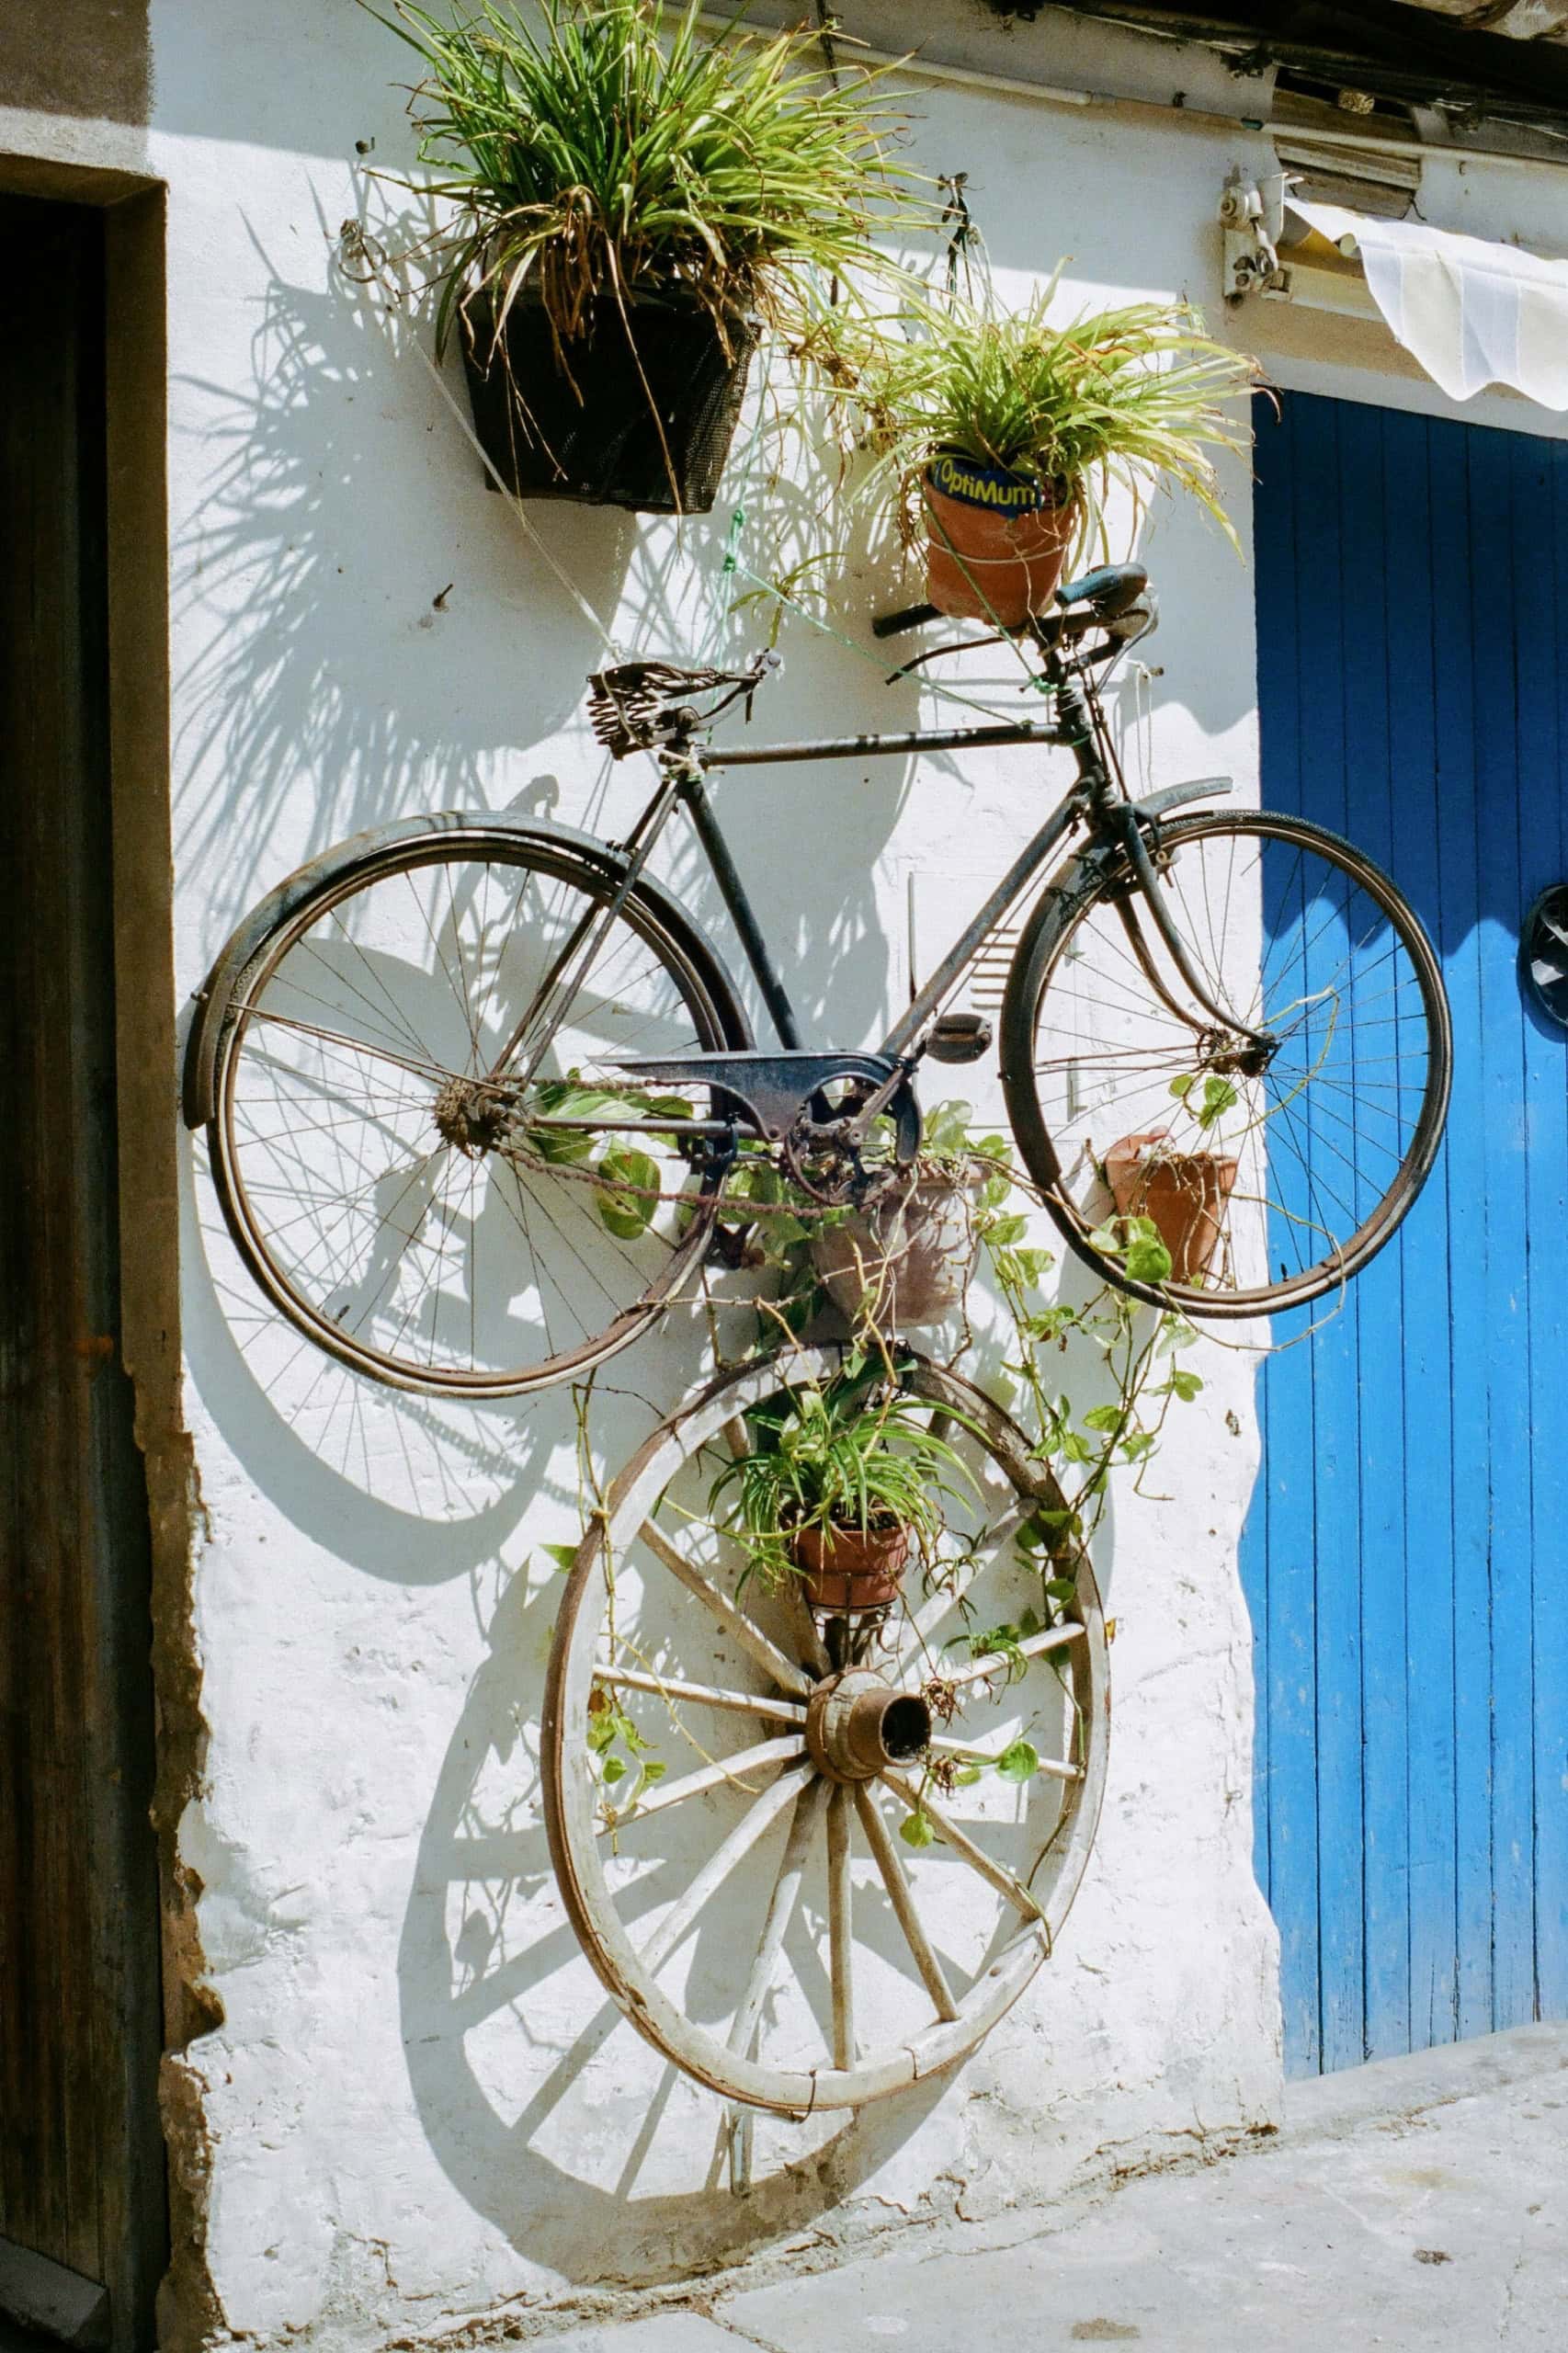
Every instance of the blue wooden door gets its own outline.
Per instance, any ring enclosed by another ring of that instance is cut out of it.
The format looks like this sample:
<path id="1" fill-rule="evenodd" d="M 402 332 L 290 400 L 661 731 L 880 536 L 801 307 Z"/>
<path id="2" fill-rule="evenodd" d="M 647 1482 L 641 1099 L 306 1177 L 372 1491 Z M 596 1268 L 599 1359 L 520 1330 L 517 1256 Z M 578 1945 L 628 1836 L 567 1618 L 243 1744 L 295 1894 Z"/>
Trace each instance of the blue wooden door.
<path id="1" fill-rule="evenodd" d="M 1264 801 L 1326 822 L 1386 864 L 1438 941 L 1452 1005 L 1457 1065 L 1449 1133 L 1437 1169 L 1398 1238 L 1352 1288 L 1344 1311 L 1306 1336 L 1307 1313 L 1279 1320 L 1259 1389 L 1265 1455 L 1242 1552 L 1256 1644 L 1256 1867 L 1281 1932 L 1287 2065 L 1302 2075 L 1568 2012 L 1568 1040 L 1526 1006 L 1517 969 L 1521 920 L 1539 892 L 1568 877 L 1568 444 L 1290 393 L 1258 430 L 1256 556 Z"/>

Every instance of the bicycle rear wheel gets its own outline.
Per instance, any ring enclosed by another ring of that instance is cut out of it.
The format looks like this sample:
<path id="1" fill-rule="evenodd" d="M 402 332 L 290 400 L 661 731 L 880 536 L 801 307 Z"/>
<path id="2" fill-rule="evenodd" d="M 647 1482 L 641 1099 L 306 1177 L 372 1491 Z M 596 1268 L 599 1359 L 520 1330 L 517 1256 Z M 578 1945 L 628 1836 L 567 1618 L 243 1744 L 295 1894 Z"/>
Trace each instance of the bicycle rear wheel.
<path id="1" fill-rule="evenodd" d="M 281 918 L 237 980 L 223 1019 L 210 1139 L 211 1171 L 227 1222 L 249 1270 L 271 1302 L 318 1347 L 393 1388 L 479 1399 L 523 1393 L 576 1375 L 631 1342 L 705 1249 L 720 1178 L 667 1135 L 535 1128 L 529 1114 L 643 1117 L 642 1106 L 594 1097 L 627 1088 L 617 1057 L 685 1053 L 750 1042 L 746 1021 L 720 964 L 653 892 L 634 889 L 587 961 L 572 944 L 616 894 L 614 864 L 477 820 L 461 829 L 403 839 L 330 880 Z M 551 1019 L 529 1084 L 487 1084 L 506 1044 L 543 991 Z M 711 1116 L 707 1090 L 691 1114 Z"/>
<path id="2" fill-rule="evenodd" d="M 1236 1318 L 1306 1304 L 1343 1286 L 1386 1244 L 1416 1198 L 1440 1145 L 1451 1072 L 1451 1035 L 1439 964 L 1419 921 L 1381 870 L 1338 836 L 1290 814 L 1221 811 L 1162 824 L 1157 862 L 1164 906 L 1214 1003 L 1236 1016 L 1222 1026 L 1193 998 L 1123 864 L 1085 858 L 1062 890 L 1047 895 L 1027 927 L 1010 972 L 1003 1018 L 1003 1065 L 1009 1113 L 1022 1156 L 1073 1249 L 1124 1291 L 1201 1318 Z"/>

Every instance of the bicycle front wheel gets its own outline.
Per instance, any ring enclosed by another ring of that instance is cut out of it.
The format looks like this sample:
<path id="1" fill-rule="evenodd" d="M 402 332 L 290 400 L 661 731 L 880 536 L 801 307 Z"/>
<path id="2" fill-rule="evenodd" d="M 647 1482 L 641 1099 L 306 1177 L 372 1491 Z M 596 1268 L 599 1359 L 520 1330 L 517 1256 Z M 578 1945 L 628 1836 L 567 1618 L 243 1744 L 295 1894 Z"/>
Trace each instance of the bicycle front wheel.
<path id="1" fill-rule="evenodd" d="M 1003 1068 L 1012 1125 L 1024 1160 L 1073 1249 L 1124 1291 L 1201 1318 L 1238 1318 L 1305 1304 L 1342 1287 L 1387 1243 L 1420 1191 L 1440 1144 L 1451 1073 L 1451 1032 L 1438 961 L 1417 918 L 1381 870 L 1340 837 L 1293 815 L 1224 811 L 1176 820 L 1160 827 L 1157 868 L 1162 904 L 1210 1004 L 1200 1003 L 1184 979 L 1125 863 L 1083 859 L 1063 890 L 1048 894 L 1027 927 L 1010 973 L 1003 1019 Z"/>
<path id="2" fill-rule="evenodd" d="M 228 1225 L 251 1273 L 273 1304 L 322 1349 L 366 1375 L 396 1388 L 477 1399 L 523 1393 L 576 1375 L 631 1342 L 698 1263 L 710 1233 L 719 1180 L 712 1163 L 696 1165 L 675 1134 L 534 1124 L 556 1117 L 643 1120 L 647 1106 L 627 1099 L 619 1058 L 687 1053 L 749 1042 L 745 1020 L 722 968 L 654 892 L 635 889 L 612 916 L 616 870 L 572 847 L 473 821 L 460 829 L 403 839 L 335 877 L 282 917 L 237 981 L 225 1013 L 209 1135 L 212 1173 Z M 705 1120 L 714 1108 L 705 1089 L 682 1109 Z M 519 1051 L 495 1079 L 508 1041 L 521 1036 Z"/>

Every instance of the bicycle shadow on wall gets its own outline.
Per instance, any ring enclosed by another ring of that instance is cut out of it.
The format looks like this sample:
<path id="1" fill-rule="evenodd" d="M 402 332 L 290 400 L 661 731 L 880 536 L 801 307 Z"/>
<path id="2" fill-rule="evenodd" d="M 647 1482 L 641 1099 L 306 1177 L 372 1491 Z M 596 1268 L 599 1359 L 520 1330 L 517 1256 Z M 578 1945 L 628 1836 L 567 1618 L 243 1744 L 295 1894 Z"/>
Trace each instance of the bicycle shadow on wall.
<path id="1" fill-rule="evenodd" d="M 570 719 L 603 646 L 497 495 L 406 338 L 428 327 L 391 318 L 365 290 L 333 275 L 324 291 L 288 283 L 261 254 L 268 272 L 253 344 L 253 389 L 190 377 L 175 380 L 176 414 L 186 439 L 218 451 L 188 495 L 189 520 L 176 543 L 176 687 L 177 853 L 182 870 L 205 877 L 218 918 L 229 920 L 301 858 L 366 826 L 426 808 L 490 804 L 507 754 L 551 735 Z M 547 549 L 562 551 L 591 608 L 613 620 L 632 549 L 634 520 L 613 510 L 533 508 L 528 518 Z"/>

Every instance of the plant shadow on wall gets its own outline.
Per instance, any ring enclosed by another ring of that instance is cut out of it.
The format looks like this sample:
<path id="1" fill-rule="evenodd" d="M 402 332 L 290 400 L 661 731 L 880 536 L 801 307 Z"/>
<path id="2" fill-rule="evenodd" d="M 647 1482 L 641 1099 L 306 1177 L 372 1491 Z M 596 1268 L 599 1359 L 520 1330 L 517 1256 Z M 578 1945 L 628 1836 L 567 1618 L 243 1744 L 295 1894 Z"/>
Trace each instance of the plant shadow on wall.
<path id="1" fill-rule="evenodd" d="M 1084 1704 L 1093 1683 L 1057 1672 L 1095 1592 L 1080 1546 L 1109 1552 L 1109 1472 L 1141 1481 L 1166 1415 L 1202 1386 L 1174 1353 L 1191 1336 L 1153 1312 L 1092 1297 L 1041 1248 L 998 1137 L 973 1138 L 961 1104 L 931 1114 L 921 1166 L 920 1218 L 935 1207 L 941 1269 L 885 1217 L 812 1235 L 762 1164 L 733 1212 L 762 1233 L 775 1304 L 759 1309 L 753 1344 L 778 1347 L 780 1315 L 851 1335 L 826 1353 L 844 1379 L 769 1398 L 776 1381 L 801 1379 L 790 1351 L 748 1374 L 756 1439 L 820 1421 L 825 1443 L 787 1443 L 788 1476 L 738 1483 L 728 1443 L 680 1453 L 654 1515 L 667 1534 L 646 1553 L 618 1530 L 612 1504 L 601 1557 L 612 1557 L 610 1649 L 673 1678 L 735 1679 L 719 1629 L 686 1590 L 660 1598 L 656 1565 L 671 1538 L 778 1643 L 796 1642 L 803 1537 L 865 1483 L 903 1515 L 913 1552 L 884 1574 L 919 1593 L 919 1705 L 939 1718 L 937 1748 L 906 1770 L 898 1856 L 956 1988 L 981 1984 L 1017 1952 L 1018 1922 L 1000 1897 L 988 1913 L 944 1832 L 955 1812 L 994 1857 L 1051 1858 L 1099 1709 Z M 755 2121 L 748 2195 L 731 2196 L 726 2109 L 634 2033 L 591 1972 L 562 1894 L 543 1823 L 540 1711 L 532 1694 L 533 1604 L 518 1582 L 494 1615 L 486 1661 L 453 1732 L 421 1847 L 399 1956 L 404 2046 L 426 2135 L 450 2180 L 522 2253 L 574 2280 L 649 2284 L 740 2256 L 834 2208 L 861 2186 L 921 2214 L 949 2210 L 954 2122 L 920 2135 L 959 2077 L 950 2066 L 858 2109 Z M 743 1722 L 733 1739 L 624 1681 L 582 1733 L 614 1893 L 631 1948 L 647 1954 L 740 1805 L 764 1802 L 778 1756 L 739 1757 L 763 1727 Z M 723 2043 L 778 1870 L 780 1829 L 737 1860 L 693 1927 L 677 2001 L 696 2032 Z M 857 1846 L 853 1980 L 867 2045 L 921 2031 L 920 1979 L 864 1846 Z M 762 2016 L 759 2042 L 832 2037 L 831 1893 L 810 1861 Z M 889 1306 L 891 1279 L 902 1318 L 940 1323 L 937 1358 L 961 1354 L 983 1389 L 960 1392 L 944 1436 L 924 1425 L 930 1405 L 884 1395 L 883 1369 L 894 1366 L 869 1320 Z M 1074 1474 L 1019 1522 L 1016 1491 L 974 1440 L 985 1390 L 1006 1393 L 1037 1441 L 1036 1461 Z M 595 1397 L 582 1392 L 581 1507 L 597 1526 L 605 1463 L 625 1461 Z M 735 1782 L 672 1810 L 673 1794 L 715 1738 Z M 603 1642 L 581 1555 L 563 1598 L 575 1645 Z M 1092 1837 L 1102 1756 L 1089 1773 L 1089 1821 L 1056 1859 L 1074 1887 Z M 989 1305 L 972 1319 L 947 1276 L 981 1253 Z M 1123 1219 L 1117 1245 L 1170 1267 L 1148 1221 Z M 916 1620 L 887 1618 L 868 1655 L 885 1660 Z M 837 1536 L 805 1589 L 831 1608 Z M 551 1673 L 558 1722 L 570 1670 L 562 1635 Z M 835 1486 L 816 1476 L 854 1455 Z M 840 1305 L 824 1310 L 819 1271 Z"/>
<path id="2" fill-rule="evenodd" d="M 568 721 L 604 646 L 486 481 L 439 392 L 406 343 L 417 332 L 333 269 L 324 290 L 288 282 L 260 256 L 268 273 L 247 392 L 213 380 L 183 380 L 181 405 L 190 431 L 219 456 L 200 481 L 175 558 L 187 655 L 178 683 L 178 852 L 185 868 L 208 877 L 216 912 L 233 917 L 285 869 L 348 834 L 418 809 L 489 804 L 496 755 L 550 735 Z M 547 550 L 569 549 L 571 573 L 593 609 L 613 619 L 631 553 L 635 526 L 619 512 L 534 509 L 530 520 Z M 546 779 L 517 796 L 524 803 L 554 798 Z M 325 256 L 337 232 L 319 221 Z"/>

